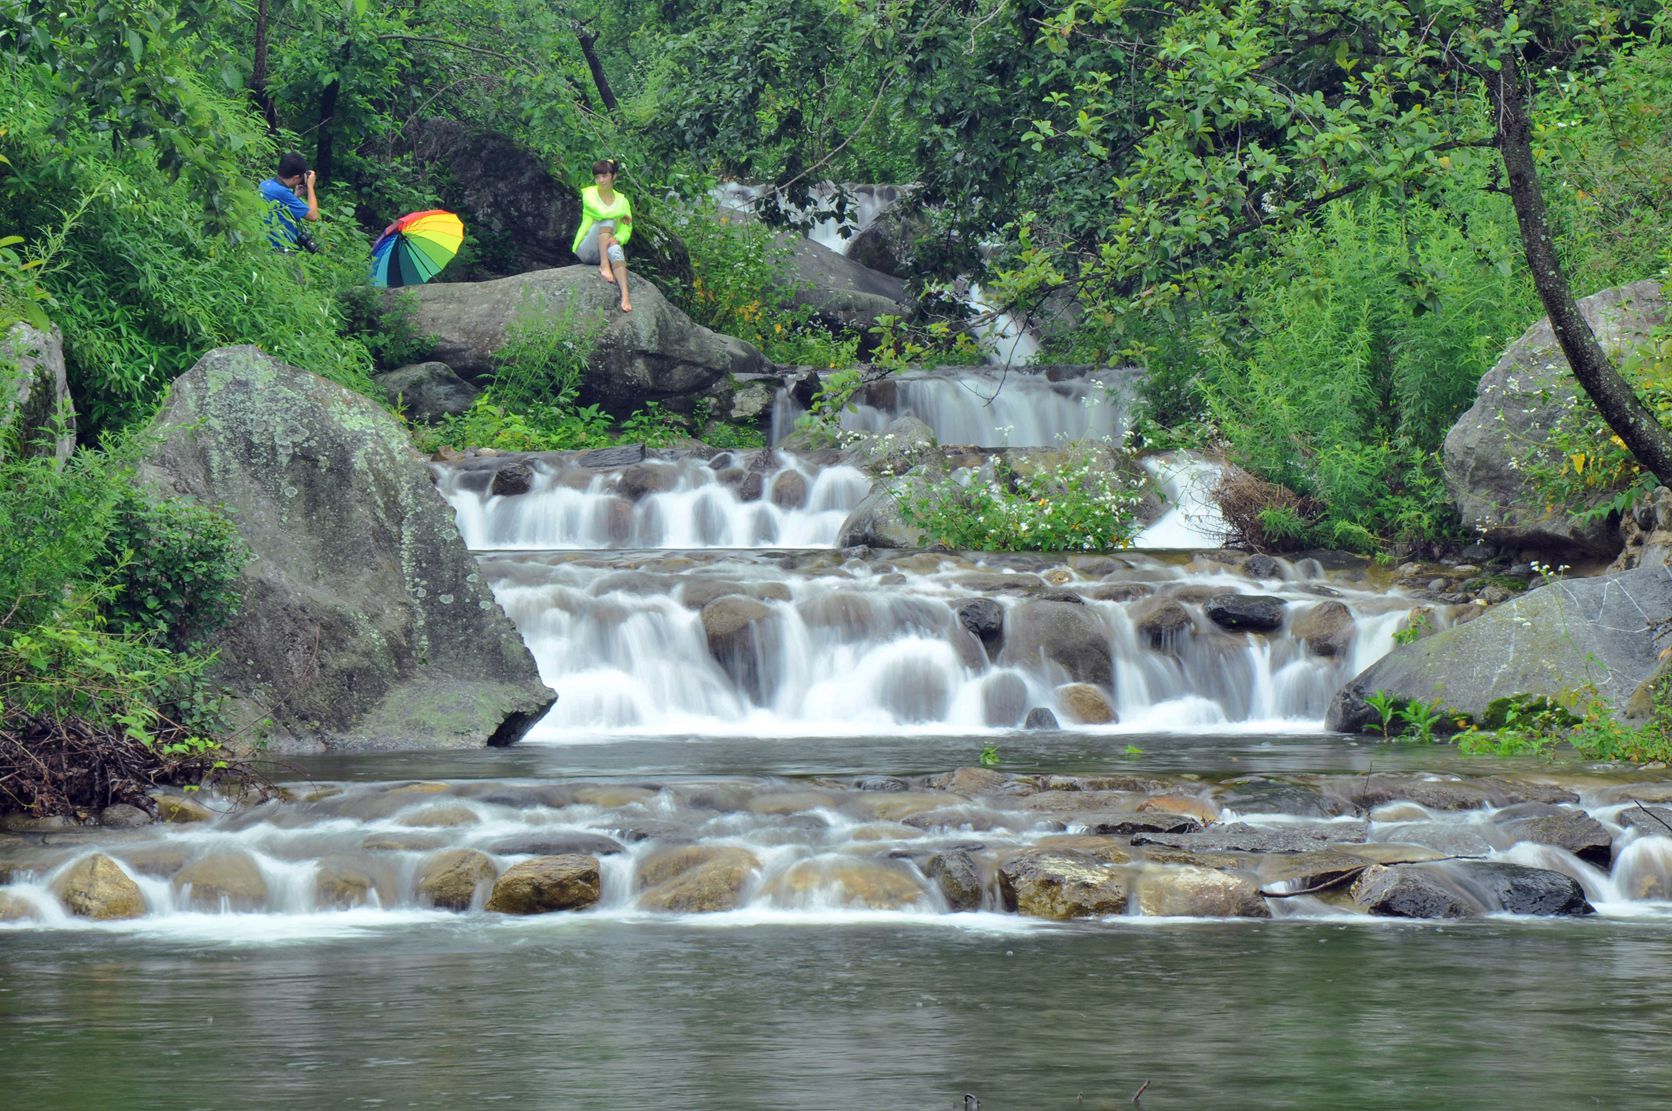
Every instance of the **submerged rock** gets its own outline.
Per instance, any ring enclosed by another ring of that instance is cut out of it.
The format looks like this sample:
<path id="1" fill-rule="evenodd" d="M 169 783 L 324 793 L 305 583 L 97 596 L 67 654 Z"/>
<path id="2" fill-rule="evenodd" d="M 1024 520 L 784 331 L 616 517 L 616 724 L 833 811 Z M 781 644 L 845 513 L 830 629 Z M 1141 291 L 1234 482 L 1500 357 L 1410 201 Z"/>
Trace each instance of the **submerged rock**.
<path id="1" fill-rule="evenodd" d="M 1272 915 L 1256 883 L 1247 876 L 1235 875 L 1209 868 L 1189 866 L 1170 866 L 1145 870 L 1140 877 L 1138 887 L 1138 907 L 1144 916 L 1268 918 Z"/>
<path id="2" fill-rule="evenodd" d="M 0 923 L 13 922 L 34 921 L 40 919 L 40 914 L 34 904 L 20 896 L 0 889 Z"/>
<path id="3" fill-rule="evenodd" d="M 1161 845 L 1201 852 L 1228 852 L 1285 853 L 1312 852 L 1336 843 L 1361 843 L 1368 834 L 1368 824 L 1361 821 L 1338 821 L 1334 822 L 1296 823 L 1267 827 L 1236 823 L 1216 825 L 1196 833 L 1138 833 L 1132 839 L 1133 845 Z"/>
<path id="4" fill-rule="evenodd" d="M 1072 682 L 1093 684 L 1106 690 L 1114 690 L 1114 676 L 1108 633 L 1094 611 L 1084 604 L 1028 599 L 1017 604 L 1008 616 L 1002 662 L 1019 667 L 1038 667 L 1043 664 L 1053 665 Z"/>
<path id="5" fill-rule="evenodd" d="M 877 910 L 899 910 L 924 905 L 925 892 L 915 878 L 894 862 L 846 857 L 820 857 L 801 861 L 765 885 L 764 893 L 776 905 L 815 909 L 826 905 Z"/>
<path id="6" fill-rule="evenodd" d="M 196 909 L 214 912 L 224 908 L 236 912 L 246 912 L 265 909 L 268 897 L 267 883 L 255 861 L 248 853 L 236 851 L 220 851 L 192 862 L 175 875 L 171 885 Z"/>
<path id="7" fill-rule="evenodd" d="M 972 911 L 981 909 L 985 884 L 981 871 L 972 854 L 965 850 L 949 850 L 930 857 L 923 867 L 924 872 L 936 885 L 951 911 Z"/>
<path id="8" fill-rule="evenodd" d="M 777 647 L 778 632 L 773 609 L 760 601 L 736 595 L 718 598 L 701 609 L 701 620 L 710 653 L 728 675 L 757 704 L 764 704 L 768 699 L 773 682 L 770 657 Z"/>
<path id="9" fill-rule="evenodd" d="M 1054 714 L 1048 707 L 1035 707 L 1028 712 L 1024 724 L 1024 729 L 1032 731 L 1055 731 L 1061 728 Z"/>
<path id="10" fill-rule="evenodd" d="M 740 847 L 691 845 L 661 850 L 641 862 L 639 878 L 642 889 L 638 902 L 641 909 L 677 913 L 709 913 L 735 909 L 741 902 L 744 889 L 760 868 L 760 862 L 754 854 Z"/>

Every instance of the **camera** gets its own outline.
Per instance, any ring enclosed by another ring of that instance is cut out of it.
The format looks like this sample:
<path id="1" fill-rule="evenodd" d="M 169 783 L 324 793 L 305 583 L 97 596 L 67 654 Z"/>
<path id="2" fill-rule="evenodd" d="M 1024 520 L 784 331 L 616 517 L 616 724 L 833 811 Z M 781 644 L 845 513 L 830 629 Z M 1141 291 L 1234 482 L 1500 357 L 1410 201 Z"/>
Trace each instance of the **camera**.
<path id="1" fill-rule="evenodd" d="M 298 229 L 296 236 L 296 244 L 298 248 L 309 253 L 319 253 L 320 247 L 310 232 L 304 229 Z"/>

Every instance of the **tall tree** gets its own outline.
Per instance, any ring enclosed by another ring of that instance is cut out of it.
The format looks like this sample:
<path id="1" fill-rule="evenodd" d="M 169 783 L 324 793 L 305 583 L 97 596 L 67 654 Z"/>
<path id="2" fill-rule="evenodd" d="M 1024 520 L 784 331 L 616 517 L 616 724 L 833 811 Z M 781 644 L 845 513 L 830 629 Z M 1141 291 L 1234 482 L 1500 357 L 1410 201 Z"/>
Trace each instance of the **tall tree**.
<path id="1" fill-rule="evenodd" d="M 1672 485 L 1672 440 L 1601 350 L 1577 308 L 1552 237 L 1530 141 L 1532 88 L 1526 59 L 1548 67 L 1605 55 L 1622 21 L 1647 20 L 1657 4 L 1608 8 L 1584 0 L 1523 10 L 1501 0 L 1295 0 L 1282 4 L 1177 0 L 1139 7 L 1122 0 L 1080 0 L 1039 23 L 1038 49 L 1049 58 L 1040 82 L 1053 88 L 1023 138 L 1065 174 L 1100 182 L 1105 203 L 1098 219 L 1052 250 L 1034 251 L 1014 288 L 1035 291 L 1070 279 L 1098 300 L 1155 305 L 1180 291 L 1194 269 L 1243 249 L 1344 197 L 1368 189 L 1403 193 L 1424 188 L 1462 147 L 1495 149 L 1505 172 L 1537 291 L 1578 381 L 1608 424 L 1645 468 Z"/>

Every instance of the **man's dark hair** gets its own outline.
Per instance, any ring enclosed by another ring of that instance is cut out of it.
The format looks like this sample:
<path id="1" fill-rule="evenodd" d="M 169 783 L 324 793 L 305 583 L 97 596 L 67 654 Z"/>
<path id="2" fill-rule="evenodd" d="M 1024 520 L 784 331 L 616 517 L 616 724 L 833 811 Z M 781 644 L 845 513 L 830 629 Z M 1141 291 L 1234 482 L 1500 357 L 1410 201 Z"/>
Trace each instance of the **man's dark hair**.
<path id="1" fill-rule="evenodd" d="M 280 180 L 305 174 L 309 168 L 307 160 L 300 153 L 290 152 L 283 155 L 279 160 L 277 176 Z"/>

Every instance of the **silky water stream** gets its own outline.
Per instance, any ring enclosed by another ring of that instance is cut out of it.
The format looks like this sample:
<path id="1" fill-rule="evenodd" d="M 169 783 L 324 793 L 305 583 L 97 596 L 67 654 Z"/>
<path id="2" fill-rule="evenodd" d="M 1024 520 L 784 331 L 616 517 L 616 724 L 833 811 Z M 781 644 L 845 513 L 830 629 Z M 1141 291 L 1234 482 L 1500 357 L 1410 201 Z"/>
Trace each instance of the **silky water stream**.
<path id="1" fill-rule="evenodd" d="M 762 452 L 637 459 L 534 456 L 526 493 L 494 494 L 495 461 L 438 468 L 437 482 L 558 702 L 515 749 L 316 760 L 275 770 L 289 797 L 200 822 L 0 838 L 0 1052 L 7 1063 L 6 1107 L 257 1107 L 960 1108 L 1124 1107 L 1147 1080 L 1141 1108 L 1653 1106 L 1672 1085 L 1659 987 L 1672 970 L 1672 781 L 1585 767 L 1493 761 L 1324 733 L 1321 722 L 1335 688 L 1385 652 L 1417 601 L 1385 586 L 1374 567 L 1347 559 L 1245 560 L 1173 517 L 1161 533 L 1171 547 L 1083 557 L 836 551 L 835 535 L 870 483 L 838 459 Z M 498 873 L 555 854 L 596 861 L 598 900 L 582 911 L 519 916 L 485 910 Z M 70 914 L 60 895 L 94 857 L 140 893 L 136 916 L 99 922 Z"/>

